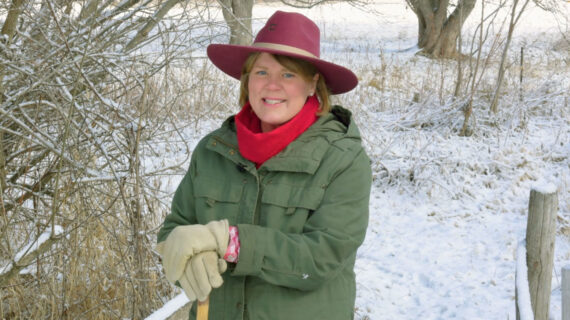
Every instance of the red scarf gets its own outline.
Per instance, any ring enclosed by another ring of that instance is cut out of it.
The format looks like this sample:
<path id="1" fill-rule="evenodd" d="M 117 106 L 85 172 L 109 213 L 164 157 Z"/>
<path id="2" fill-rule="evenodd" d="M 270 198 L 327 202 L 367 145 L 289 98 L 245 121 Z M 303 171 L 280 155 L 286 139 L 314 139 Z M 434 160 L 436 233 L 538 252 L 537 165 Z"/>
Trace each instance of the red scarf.
<path id="1" fill-rule="evenodd" d="M 312 95 L 307 101 L 299 113 L 286 123 L 268 132 L 261 132 L 261 125 L 260 120 L 253 111 L 249 102 L 245 104 L 241 111 L 236 115 L 235 120 L 239 150 L 243 157 L 255 163 L 258 168 L 266 161 L 281 151 L 314 123 L 318 118 L 316 114 L 319 107 L 319 103 L 317 97 Z"/>

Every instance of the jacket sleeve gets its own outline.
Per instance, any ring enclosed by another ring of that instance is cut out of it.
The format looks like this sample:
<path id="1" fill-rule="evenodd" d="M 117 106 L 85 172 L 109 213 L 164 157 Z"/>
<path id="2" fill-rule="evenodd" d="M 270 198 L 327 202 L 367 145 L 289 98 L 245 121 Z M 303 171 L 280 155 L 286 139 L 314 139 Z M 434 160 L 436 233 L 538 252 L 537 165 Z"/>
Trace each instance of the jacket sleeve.
<path id="1" fill-rule="evenodd" d="M 280 230 L 247 224 L 238 224 L 241 246 L 239 260 L 232 274 L 256 276 L 272 284 L 306 291 L 316 289 L 327 280 L 332 278 L 345 268 L 353 268 L 357 249 L 363 243 L 368 223 L 369 200 L 371 184 L 371 172 L 369 159 L 361 147 L 356 155 L 350 154 L 352 161 L 345 161 L 326 189 L 321 204 L 306 221 L 301 234 L 284 233 Z"/>
<path id="2" fill-rule="evenodd" d="M 171 205 L 171 213 L 167 215 L 157 235 L 157 242 L 161 242 L 165 240 L 171 231 L 177 226 L 182 225 L 197 224 L 194 205 L 192 176 L 195 169 L 195 162 L 192 156 L 190 167 L 178 186 L 173 197 Z"/>

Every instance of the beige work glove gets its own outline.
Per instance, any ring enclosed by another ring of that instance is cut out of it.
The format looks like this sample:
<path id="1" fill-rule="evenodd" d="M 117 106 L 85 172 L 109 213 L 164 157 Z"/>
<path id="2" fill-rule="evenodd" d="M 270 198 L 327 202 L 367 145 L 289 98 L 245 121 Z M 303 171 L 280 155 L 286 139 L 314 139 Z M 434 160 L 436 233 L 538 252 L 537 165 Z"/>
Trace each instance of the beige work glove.
<path id="1" fill-rule="evenodd" d="M 207 298 L 213 288 L 218 288 L 223 284 L 223 280 L 221 274 L 226 271 L 227 267 L 226 261 L 218 257 L 218 254 L 214 251 L 205 252 L 199 253 L 190 259 L 187 264 L 184 272 L 181 278 L 178 280 L 189 300 L 192 301 L 196 300 L 203 301 Z"/>
<path id="2" fill-rule="evenodd" d="M 205 225 L 198 224 L 178 226 L 173 229 L 166 239 L 158 244 L 156 249 L 162 257 L 162 262 L 167 279 L 173 283 L 181 278 L 187 263 L 191 257 L 201 252 L 208 251 L 216 251 L 223 258 L 229 241 L 229 225 L 226 219 L 218 221 L 212 221 Z"/>

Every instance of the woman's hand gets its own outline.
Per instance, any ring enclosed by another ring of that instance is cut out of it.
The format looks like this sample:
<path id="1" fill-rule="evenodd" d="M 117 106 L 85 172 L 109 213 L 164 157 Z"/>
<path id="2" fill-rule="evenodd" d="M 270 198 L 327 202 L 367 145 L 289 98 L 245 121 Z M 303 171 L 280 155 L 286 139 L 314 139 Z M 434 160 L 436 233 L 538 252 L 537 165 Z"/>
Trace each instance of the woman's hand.
<path id="1" fill-rule="evenodd" d="M 209 251 L 207 252 L 203 252 L 196 255 L 188 261 L 184 272 L 181 278 L 178 280 L 189 300 L 192 301 L 196 300 L 205 301 L 212 289 L 220 287 L 223 283 L 223 280 L 221 274 L 226 271 L 227 267 L 226 261 L 218 257 L 217 253 L 213 251 Z"/>
<path id="2" fill-rule="evenodd" d="M 190 225 L 185 225 L 174 228 L 165 240 L 157 245 L 156 249 L 162 257 L 162 262 L 166 276 L 169 281 L 174 282 L 180 279 L 188 262 L 193 256 L 206 251 L 214 251 L 221 257 L 225 255 L 229 240 L 229 228 L 228 221 L 224 219 L 219 221 L 212 221 L 205 225 L 198 224 Z"/>

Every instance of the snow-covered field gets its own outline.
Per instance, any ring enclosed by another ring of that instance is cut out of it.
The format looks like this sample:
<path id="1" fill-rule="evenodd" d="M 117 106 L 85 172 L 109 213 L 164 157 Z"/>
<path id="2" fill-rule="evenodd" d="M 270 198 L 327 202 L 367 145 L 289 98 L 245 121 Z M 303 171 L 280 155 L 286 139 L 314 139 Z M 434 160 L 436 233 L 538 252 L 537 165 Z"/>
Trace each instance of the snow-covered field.
<path id="1" fill-rule="evenodd" d="M 570 263 L 570 102 L 569 50 L 553 51 L 553 43 L 569 33 L 569 24 L 563 15 L 554 16 L 537 8 L 530 8 L 517 27 L 510 56 L 511 63 L 518 63 L 518 50 L 524 45 L 526 60 L 533 65 L 525 79 L 522 102 L 518 93 L 508 92 L 496 116 L 488 113 L 490 93 L 475 92 L 472 136 L 462 137 L 457 134 L 464 118 L 459 106 L 437 90 L 440 85 L 453 91 L 455 62 L 433 61 L 415 56 L 417 20 L 404 1 L 390 2 L 384 1 L 364 10 L 339 3 L 305 10 L 260 3 L 254 6 L 255 30 L 277 9 L 302 12 L 317 22 L 322 32 L 322 58 L 352 67 L 360 77 L 360 85 L 355 91 L 338 98 L 341 103 L 353 110 L 364 137 L 367 150 L 373 161 L 374 181 L 370 205 L 370 222 L 366 239 L 359 251 L 356 266 L 357 283 L 356 319 L 515 319 L 515 277 L 517 245 L 525 235 L 529 192 L 534 185 L 548 183 L 558 188 L 559 205 L 550 315 L 551 319 L 561 319 L 560 268 Z M 188 128 L 189 144 L 194 145 L 199 137 L 220 123 L 210 120 L 197 134 Z M 482 11 L 477 6 L 464 28 L 470 39 Z M 495 86 L 495 68 L 480 80 L 479 90 L 488 90 Z M 175 303 L 158 311 L 151 319 L 160 319 L 181 305 Z M 560 1 L 561 9 L 570 17 L 570 3 Z M 505 80 L 510 88 L 517 88 L 518 77 Z M 419 92 L 419 103 L 412 102 L 412 93 Z M 430 79 L 425 73 L 431 73 L 432 86 L 424 83 Z M 171 181 L 169 188 L 176 187 L 176 181 Z M 399 69 L 401 83 L 396 84 Z M 381 79 L 385 73 L 390 79 Z"/>

